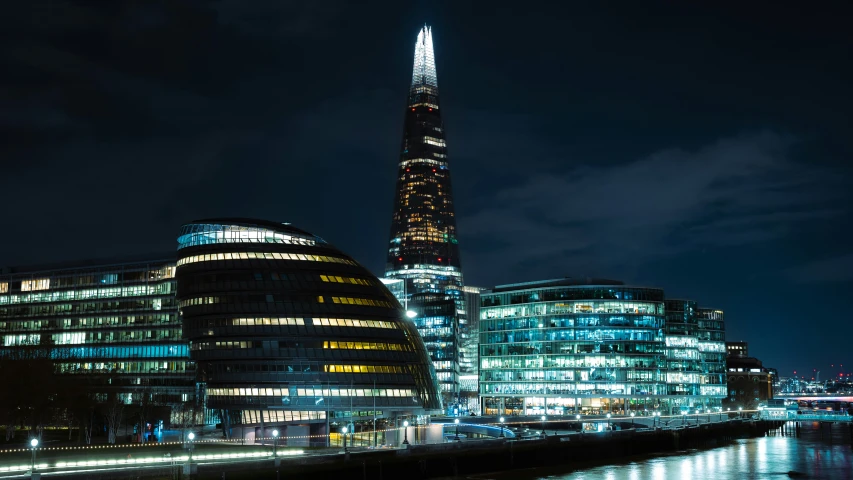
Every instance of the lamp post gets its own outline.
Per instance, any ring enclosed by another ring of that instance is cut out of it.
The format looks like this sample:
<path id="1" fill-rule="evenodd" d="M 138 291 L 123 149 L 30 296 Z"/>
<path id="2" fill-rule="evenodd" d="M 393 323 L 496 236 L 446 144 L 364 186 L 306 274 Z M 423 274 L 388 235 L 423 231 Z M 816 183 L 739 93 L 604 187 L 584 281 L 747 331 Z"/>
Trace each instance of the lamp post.
<path id="1" fill-rule="evenodd" d="M 36 446 L 37 447 L 39 443 L 39 442 L 37 438 L 33 438 L 30 442 L 31 447 L 32 451 L 31 474 L 34 474 L 35 470 Z"/>
<path id="2" fill-rule="evenodd" d="M 277 454 L 277 440 L 279 433 L 280 432 L 276 429 L 272 431 L 273 438 L 274 440 L 273 457 L 276 458 Z"/>
<path id="3" fill-rule="evenodd" d="M 347 441 L 346 436 L 348 428 L 345 426 L 343 428 L 342 426 L 343 440 L 344 452 L 347 453 L 348 453 L 347 448 Z"/>
<path id="4" fill-rule="evenodd" d="M 632 424 L 632 428 L 634 428 L 634 420 L 635 412 L 633 411 L 631 412 L 630 413 Z"/>
<path id="5" fill-rule="evenodd" d="M 543 436 L 546 434 L 545 430 L 545 426 L 546 416 L 544 415 L 541 416 L 542 428 L 542 432 L 541 432 Z"/>
<path id="6" fill-rule="evenodd" d="M 190 432 L 187 437 L 189 441 L 189 446 L 188 444 L 189 452 L 189 463 L 191 466 L 192 462 L 193 444 L 194 437 L 195 439 L 195 434 L 192 432 Z"/>
<path id="7" fill-rule="evenodd" d="M 407 427 L 409 426 L 409 422 L 408 421 L 404 421 L 403 426 L 404 424 L 404 439 L 403 444 L 405 445 L 409 445 L 409 443 L 407 439 Z"/>
<path id="8" fill-rule="evenodd" d="M 459 435 L 459 420 L 457 417 L 454 421 L 456 427 L 455 428 L 455 440 L 458 441 L 460 440 Z"/>
<path id="9" fill-rule="evenodd" d="M 499 419 L 500 425 L 500 436 L 501 438 L 505 437 L 504 432 L 504 425 L 505 419 L 504 417 L 500 417 Z"/>

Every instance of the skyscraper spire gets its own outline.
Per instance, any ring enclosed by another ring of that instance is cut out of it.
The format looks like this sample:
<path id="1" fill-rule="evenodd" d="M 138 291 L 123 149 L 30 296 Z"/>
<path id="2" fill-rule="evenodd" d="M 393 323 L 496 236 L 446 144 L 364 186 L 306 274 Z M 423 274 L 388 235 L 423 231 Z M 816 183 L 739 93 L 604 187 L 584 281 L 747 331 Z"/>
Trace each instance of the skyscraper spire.
<path id="1" fill-rule="evenodd" d="M 420 31 L 417 38 L 415 49 L 412 84 L 413 89 L 421 85 L 425 85 L 437 88 L 437 79 L 431 29 L 425 25 Z"/>
<path id="2" fill-rule="evenodd" d="M 408 308 L 417 314 L 414 320 L 422 335 L 435 365 L 442 389 L 452 400 L 459 392 L 459 329 L 464 320 L 463 280 L 460 261 L 445 134 L 441 117 L 431 29 L 426 25 L 419 31 L 415 47 L 412 82 L 404 117 L 404 129 L 399 160 L 393 216 L 387 253 L 386 277 L 405 281 L 405 292 Z"/>

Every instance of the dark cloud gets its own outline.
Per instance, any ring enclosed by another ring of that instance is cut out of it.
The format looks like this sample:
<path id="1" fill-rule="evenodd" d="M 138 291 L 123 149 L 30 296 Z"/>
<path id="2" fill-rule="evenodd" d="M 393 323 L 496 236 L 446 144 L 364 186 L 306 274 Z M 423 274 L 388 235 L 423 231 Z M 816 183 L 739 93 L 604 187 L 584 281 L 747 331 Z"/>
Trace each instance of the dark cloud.
<path id="1" fill-rule="evenodd" d="M 508 281 L 520 270 L 534 271 L 541 275 L 557 275 L 574 267 L 587 272 L 619 272 L 622 266 L 654 263 L 661 257 L 678 255 L 690 251 L 772 241 L 792 232 L 805 221 L 837 217 L 844 212 L 828 203 L 836 192 L 826 190 L 829 185 L 807 166 L 788 159 L 793 140 L 771 133 L 762 133 L 724 139 L 694 150 L 670 148 L 644 158 L 609 166 L 582 166 L 563 172 L 544 172 L 536 169 L 519 174 L 515 185 L 493 192 L 491 204 L 472 215 L 461 217 L 462 239 L 466 244 L 491 245 L 489 249 L 466 250 L 468 265 L 479 272 L 487 271 L 486 277 Z"/>
<path id="2" fill-rule="evenodd" d="M 800 283 L 826 283 L 849 282 L 853 281 L 853 253 L 846 253 L 837 256 L 825 257 L 791 268 L 786 271 L 787 275 L 792 281 Z"/>

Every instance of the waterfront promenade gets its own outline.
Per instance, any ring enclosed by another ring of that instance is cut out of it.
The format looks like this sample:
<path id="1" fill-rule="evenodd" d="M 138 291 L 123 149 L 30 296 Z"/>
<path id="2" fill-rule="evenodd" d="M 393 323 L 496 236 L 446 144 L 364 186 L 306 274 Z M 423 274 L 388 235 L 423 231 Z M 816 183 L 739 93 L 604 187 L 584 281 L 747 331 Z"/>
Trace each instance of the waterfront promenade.
<path id="1" fill-rule="evenodd" d="M 59 449 L 37 452 L 36 471 L 44 477 L 87 478 L 174 478 L 194 472 L 193 478 L 278 478 L 281 474 L 327 478 L 398 478 L 406 476 L 421 478 L 558 464 L 577 460 L 608 459 L 641 454 L 664 453 L 682 448 L 717 445 L 735 438 L 759 436 L 775 426 L 774 422 L 733 420 L 688 422 L 686 418 L 681 418 L 685 425 L 663 425 L 651 428 L 634 418 L 634 428 L 609 429 L 601 431 L 578 431 L 569 419 L 546 421 L 546 435 L 520 435 L 516 438 L 461 435 L 460 441 L 421 445 L 411 444 L 404 448 L 348 448 L 346 453 L 341 447 L 321 448 L 278 447 L 273 457 L 273 445 L 241 445 L 223 442 L 211 442 L 194 445 L 191 469 L 188 450 L 181 445 L 162 444 L 143 447 L 123 446 L 87 449 Z M 18 449 L 0 453 L 0 478 L 28 478 L 30 451 Z M 600 420 L 619 425 L 631 420 L 620 417 Z M 525 422 L 519 420 L 517 429 L 523 433 Z M 482 426 L 471 421 L 461 425 Z"/>

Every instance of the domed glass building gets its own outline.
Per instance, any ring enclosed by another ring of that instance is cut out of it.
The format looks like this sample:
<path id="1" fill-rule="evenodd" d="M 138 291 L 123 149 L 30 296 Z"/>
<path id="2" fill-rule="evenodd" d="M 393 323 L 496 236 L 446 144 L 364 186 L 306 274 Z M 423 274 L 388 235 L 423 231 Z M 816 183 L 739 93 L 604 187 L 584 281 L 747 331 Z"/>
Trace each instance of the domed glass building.
<path id="1" fill-rule="evenodd" d="M 430 413 L 442 409 L 434 370 L 417 330 L 395 298 L 377 278 L 356 261 L 317 236 L 286 224 L 246 219 L 219 219 L 193 222 L 183 226 L 178 239 L 177 295 L 185 336 L 191 343 L 191 356 L 198 364 L 198 380 L 206 386 L 207 408 L 218 412 L 227 435 L 238 424 L 265 437 L 265 429 L 274 426 L 285 436 L 302 435 L 322 444 L 326 441 L 329 425 Z"/>

